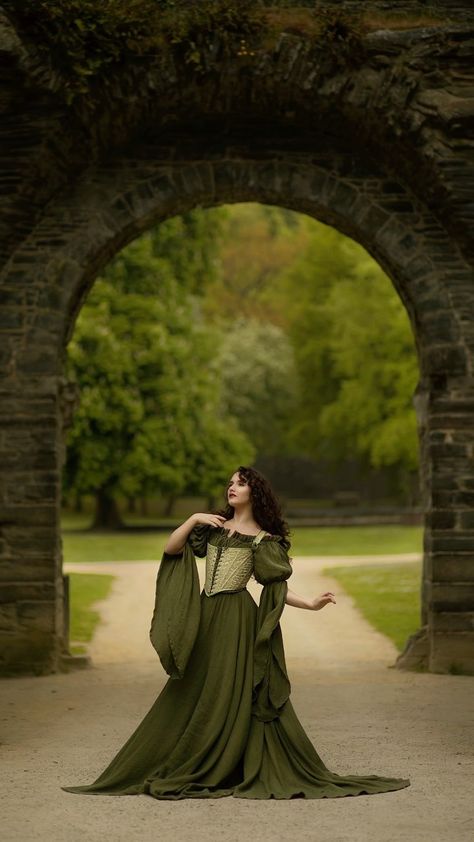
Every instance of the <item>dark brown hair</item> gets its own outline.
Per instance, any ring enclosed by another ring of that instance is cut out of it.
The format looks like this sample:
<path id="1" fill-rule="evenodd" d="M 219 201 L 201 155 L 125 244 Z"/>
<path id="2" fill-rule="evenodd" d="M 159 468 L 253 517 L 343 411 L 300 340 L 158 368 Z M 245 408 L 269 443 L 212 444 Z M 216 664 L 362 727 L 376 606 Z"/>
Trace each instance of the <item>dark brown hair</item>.
<path id="1" fill-rule="evenodd" d="M 239 477 L 250 485 L 250 499 L 254 518 L 261 528 L 273 535 L 282 536 L 281 544 L 287 551 L 292 544 L 289 539 L 290 530 L 282 515 L 280 503 L 273 491 L 269 482 L 263 474 L 253 467 L 239 466 L 238 471 Z M 213 513 L 223 516 L 228 520 L 233 517 L 234 509 L 227 500 L 227 485 L 224 492 L 225 506 Z"/>

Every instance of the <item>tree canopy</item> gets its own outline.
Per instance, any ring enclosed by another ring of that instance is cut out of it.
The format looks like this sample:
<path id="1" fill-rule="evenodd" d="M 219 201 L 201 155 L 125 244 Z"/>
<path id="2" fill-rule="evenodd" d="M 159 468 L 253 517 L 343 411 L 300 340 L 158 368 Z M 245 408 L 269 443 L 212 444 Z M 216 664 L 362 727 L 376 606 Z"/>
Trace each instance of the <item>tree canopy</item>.
<path id="1" fill-rule="evenodd" d="M 69 434 L 64 486 L 79 493 L 95 491 L 104 497 L 219 493 L 237 464 L 251 463 L 257 456 L 298 454 L 338 462 L 356 457 L 368 466 L 395 471 L 401 491 L 418 467 L 418 440 L 412 396 L 419 376 L 416 349 L 408 316 L 389 278 L 361 246 L 325 225 L 285 209 L 246 203 L 207 210 L 199 209 L 169 220 L 144 234 L 117 255 L 98 278 L 80 315 L 68 351 L 68 376 L 80 385 L 81 403 Z"/>
<path id="2" fill-rule="evenodd" d="M 159 492 L 165 496 L 189 492 L 212 495 L 220 491 L 238 461 L 254 459 L 254 448 L 233 417 L 222 412 L 221 382 L 215 357 L 221 333 L 204 322 L 198 296 L 186 291 L 186 286 L 193 288 L 199 273 L 209 272 L 211 241 L 198 220 L 191 219 L 198 257 L 193 253 L 189 275 L 183 270 L 177 278 L 182 259 L 180 240 L 192 237 L 172 220 L 168 230 L 150 231 L 129 245 L 108 266 L 102 277 L 98 278 L 80 314 L 68 349 L 67 376 L 80 385 L 80 403 L 69 436 L 63 487 L 80 493 L 94 492 L 112 500 L 117 494 L 131 497 Z"/>
<path id="3" fill-rule="evenodd" d="M 412 400 L 418 377 L 418 362 L 413 333 L 407 313 L 391 281 L 372 257 L 361 246 L 334 229 L 308 217 L 287 210 L 248 203 L 229 207 L 224 221 L 219 273 L 213 281 L 212 296 L 207 293 L 203 309 L 209 318 L 225 317 L 239 309 L 239 301 L 245 292 L 244 313 L 253 312 L 260 321 L 278 327 L 291 345 L 291 398 L 285 404 L 290 414 L 282 452 L 298 453 L 335 462 L 356 458 L 368 467 L 389 469 L 395 476 L 400 491 L 405 491 L 418 467 L 419 460 L 416 416 Z"/>

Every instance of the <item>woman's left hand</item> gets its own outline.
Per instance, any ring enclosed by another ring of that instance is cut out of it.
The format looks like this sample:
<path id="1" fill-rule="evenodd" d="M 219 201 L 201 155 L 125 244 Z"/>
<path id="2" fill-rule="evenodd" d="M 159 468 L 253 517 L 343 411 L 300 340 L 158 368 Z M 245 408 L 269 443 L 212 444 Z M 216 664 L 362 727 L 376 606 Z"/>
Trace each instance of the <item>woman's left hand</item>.
<path id="1" fill-rule="evenodd" d="M 336 602 L 333 592 L 323 592 L 319 597 L 315 597 L 312 601 L 312 610 L 319 610 L 331 602 L 335 604 Z"/>

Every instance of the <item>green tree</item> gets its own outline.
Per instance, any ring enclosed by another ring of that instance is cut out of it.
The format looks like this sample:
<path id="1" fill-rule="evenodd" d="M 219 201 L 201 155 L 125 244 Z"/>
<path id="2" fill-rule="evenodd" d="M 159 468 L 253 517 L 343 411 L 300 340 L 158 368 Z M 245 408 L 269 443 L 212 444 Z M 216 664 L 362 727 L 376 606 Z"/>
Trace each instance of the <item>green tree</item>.
<path id="1" fill-rule="evenodd" d="M 170 219 L 148 231 L 146 236 L 150 238 L 153 256 L 165 260 L 174 276 L 179 282 L 180 288 L 184 291 L 202 296 L 209 285 L 218 277 L 220 270 L 220 256 L 221 242 L 227 223 L 227 207 L 216 207 L 207 209 L 198 208 Z"/>
<path id="2" fill-rule="evenodd" d="M 191 489 L 212 495 L 219 491 L 237 462 L 254 459 L 254 448 L 233 420 L 220 412 L 220 379 L 215 357 L 220 341 L 220 331 L 204 323 L 199 296 L 184 292 L 175 275 L 174 261 L 166 258 L 162 238 L 158 249 L 156 232 L 147 232 L 121 252 L 96 282 L 78 318 L 74 335 L 68 347 L 67 377 L 79 384 L 81 400 L 68 436 L 68 446 L 64 477 L 64 489 L 80 493 L 95 492 L 97 502 L 94 526 L 117 525 L 121 522 L 116 500 L 119 494 L 130 497 L 158 492 L 168 495 L 177 495 Z"/>
<path id="3" fill-rule="evenodd" d="M 372 467 L 390 466 L 396 471 L 400 490 L 406 490 L 410 478 L 418 469 L 418 442 L 415 412 L 412 399 L 418 378 L 418 363 L 415 344 L 408 315 L 389 278 L 361 246 L 324 225 L 314 222 L 314 235 L 310 245 L 295 264 L 279 278 L 277 297 L 284 305 L 303 389 L 297 420 L 292 430 L 292 441 L 314 457 L 338 460 L 360 456 Z"/>
<path id="4" fill-rule="evenodd" d="M 240 317 L 227 323 L 223 332 L 224 336 L 219 355 L 223 384 L 221 405 L 226 416 L 232 414 L 260 455 L 281 454 L 288 448 L 287 435 L 299 398 L 299 384 L 293 349 L 289 340 L 282 329 L 270 323 Z"/>
<path id="5" fill-rule="evenodd" d="M 302 215 L 282 208 L 252 203 L 239 203 L 222 209 L 226 214 L 220 218 L 219 235 L 219 251 L 216 264 L 217 272 L 205 289 L 203 306 L 206 317 L 211 320 L 224 318 L 233 319 L 236 314 L 249 319 L 254 317 L 263 322 L 283 326 L 281 308 L 275 305 L 273 290 L 277 276 L 291 266 L 308 243 L 310 233 Z"/>

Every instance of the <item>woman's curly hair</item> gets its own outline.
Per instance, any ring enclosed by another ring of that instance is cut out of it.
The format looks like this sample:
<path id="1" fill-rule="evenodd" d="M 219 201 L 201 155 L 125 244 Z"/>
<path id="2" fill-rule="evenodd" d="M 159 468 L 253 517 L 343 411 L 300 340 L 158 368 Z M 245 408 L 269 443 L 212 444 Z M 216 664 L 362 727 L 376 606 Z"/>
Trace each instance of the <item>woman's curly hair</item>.
<path id="1" fill-rule="evenodd" d="M 251 467 L 239 466 L 238 473 L 240 478 L 250 485 L 250 499 L 254 518 L 261 528 L 273 535 L 279 535 L 282 539 L 281 544 L 287 551 L 292 544 L 288 538 L 290 531 L 288 525 L 282 516 L 281 506 L 268 481 L 262 473 Z M 224 493 L 225 503 L 224 507 L 213 512 L 228 520 L 233 517 L 234 509 L 228 502 L 226 485 Z"/>

